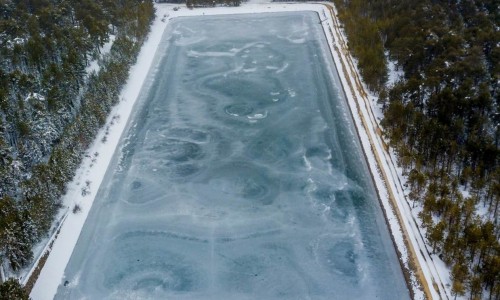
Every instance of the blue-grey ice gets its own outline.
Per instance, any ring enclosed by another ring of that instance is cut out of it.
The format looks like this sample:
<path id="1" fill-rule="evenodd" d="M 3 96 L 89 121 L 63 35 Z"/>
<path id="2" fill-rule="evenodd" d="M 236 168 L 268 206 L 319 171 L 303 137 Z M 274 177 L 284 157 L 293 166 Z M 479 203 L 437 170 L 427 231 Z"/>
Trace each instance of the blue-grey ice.
<path id="1" fill-rule="evenodd" d="M 102 184 L 59 287 L 55 299 L 409 299 L 409 293 L 376 194 L 317 14 L 312 12 L 298 12 L 180 18 L 172 21 L 166 30 L 153 67 L 113 161 Z"/>

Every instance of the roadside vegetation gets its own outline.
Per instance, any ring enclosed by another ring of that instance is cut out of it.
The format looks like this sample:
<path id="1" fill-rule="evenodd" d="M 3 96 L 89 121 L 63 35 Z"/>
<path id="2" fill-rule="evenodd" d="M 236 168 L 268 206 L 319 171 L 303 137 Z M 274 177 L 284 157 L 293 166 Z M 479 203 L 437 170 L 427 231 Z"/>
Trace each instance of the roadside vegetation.
<path id="1" fill-rule="evenodd" d="M 47 235 L 61 206 L 61 196 L 65 191 L 66 183 L 71 180 L 86 150 L 98 131 L 103 125 L 112 106 L 119 101 L 119 93 L 128 76 L 128 70 L 134 62 L 154 17 L 153 1 L 129 0 L 116 1 L 106 0 L 0 0 L 0 233 L 0 265 L 7 275 L 12 275 L 33 261 L 32 246 Z M 101 55 L 102 47 L 110 41 L 110 37 L 115 38 L 109 53 Z M 89 70 L 88 65 L 99 60 L 97 71 Z M 0 285 L 2 291 L 8 287 Z M 5 282 L 12 287 L 12 281 Z"/>
<path id="2" fill-rule="evenodd" d="M 392 0 L 375 1 L 355 0 L 346 1 L 334 0 L 349 41 L 349 48 L 357 59 L 360 72 L 370 90 L 379 96 L 384 115 L 381 124 L 391 149 L 397 153 L 398 161 L 406 176 L 411 201 L 422 208 L 420 216 L 429 244 L 450 268 L 453 282 L 451 293 L 473 299 L 500 299 L 500 227 L 498 214 L 500 209 L 500 170 L 499 166 L 500 118 L 499 108 L 500 90 L 500 13 L 497 2 L 493 0 L 432 1 Z M 387 84 L 389 59 L 403 75 L 396 83 Z"/>

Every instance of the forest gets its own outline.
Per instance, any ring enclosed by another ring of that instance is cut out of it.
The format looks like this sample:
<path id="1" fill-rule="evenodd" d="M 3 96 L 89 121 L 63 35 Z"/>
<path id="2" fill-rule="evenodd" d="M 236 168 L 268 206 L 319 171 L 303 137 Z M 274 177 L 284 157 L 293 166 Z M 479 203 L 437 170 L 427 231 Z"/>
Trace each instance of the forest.
<path id="1" fill-rule="evenodd" d="M 406 177 L 412 206 L 421 209 L 420 216 L 428 242 L 433 252 L 441 257 L 451 270 L 453 294 L 473 299 L 500 299 L 500 228 L 498 217 L 500 206 L 499 129 L 500 69 L 500 11 L 497 0 L 464 0 L 458 1 L 430 0 L 334 0 L 349 41 L 349 48 L 357 60 L 360 72 L 369 89 L 378 96 L 384 115 L 381 123 L 390 149 L 395 152 Z M 14 274 L 33 260 L 32 247 L 47 235 L 61 206 L 61 196 L 97 132 L 103 125 L 112 106 L 118 102 L 120 90 L 147 34 L 154 15 L 152 0 L 0 0 L 0 265 L 8 274 Z M 0 298 L 18 293 L 17 298 L 26 298 L 18 288 L 17 280 L 9 280 L 0 285 Z M 189 0 L 188 7 L 215 5 L 239 5 L 239 1 L 211 1 Z M 388 83 L 389 60 L 404 74 L 396 83 Z M 89 71 L 88 66 L 98 59 L 99 71 Z M 110 52 L 101 56 L 102 48 L 113 40 Z"/>
<path id="2" fill-rule="evenodd" d="M 396 153 L 399 165 L 406 176 L 411 205 L 422 210 L 419 214 L 431 249 L 450 267 L 452 280 L 451 292 L 456 296 L 464 296 L 470 299 L 500 299 L 500 225 L 497 220 L 500 208 L 499 128 L 500 70 L 500 11 L 497 0 L 432 1 L 392 0 L 334 0 L 349 41 L 349 48 L 357 60 L 360 72 L 369 89 L 377 95 L 384 115 L 381 124 L 390 149 Z M 393 62 L 398 71 L 404 74 L 394 83 L 388 83 L 388 62 Z"/>
<path id="3" fill-rule="evenodd" d="M 103 125 L 112 106 L 119 102 L 119 93 L 127 78 L 130 66 L 134 63 L 154 17 L 153 1 L 134 0 L 0 0 L 0 234 L 0 267 L 8 274 L 14 274 L 33 260 L 32 246 L 47 235 L 61 206 L 61 196 L 65 193 L 66 183 L 70 180 L 97 132 Z M 10 279 L 0 286 L 0 294 L 15 288 L 16 282 Z M 109 53 L 101 55 L 103 46 L 112 39 L 113 43 Z M 99 65 L 98 71 L 89 69 L 89 65 L 97 60 Z"/>

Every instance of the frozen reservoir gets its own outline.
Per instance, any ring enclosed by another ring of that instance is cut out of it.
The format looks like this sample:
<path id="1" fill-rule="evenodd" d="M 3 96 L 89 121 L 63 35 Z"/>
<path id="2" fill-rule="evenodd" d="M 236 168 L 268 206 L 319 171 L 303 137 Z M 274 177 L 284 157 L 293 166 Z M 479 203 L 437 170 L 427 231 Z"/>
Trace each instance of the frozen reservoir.
<path id="1" fill-rule="evenodd" d="M 409 299 L 409 293 L 376 194 L 317 14 L 312 12 L 296 12 L 176 18 L 167 27 L 148 78 L 112 163 L 101 186 L 60 285 L 55 299 L 386 299 Z"/>

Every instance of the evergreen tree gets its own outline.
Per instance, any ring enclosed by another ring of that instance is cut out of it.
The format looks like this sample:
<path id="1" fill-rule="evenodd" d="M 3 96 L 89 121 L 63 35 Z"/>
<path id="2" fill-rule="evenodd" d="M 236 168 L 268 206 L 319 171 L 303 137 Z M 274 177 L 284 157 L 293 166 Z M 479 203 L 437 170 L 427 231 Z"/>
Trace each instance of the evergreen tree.
<path id="1" fill-rule="evenodd" d="M 30 299 L 28 295 L 16 279 L 11 278 L 2 284 L 0 284 L 0 299 L 5 300 L 26 300 Z"/>

